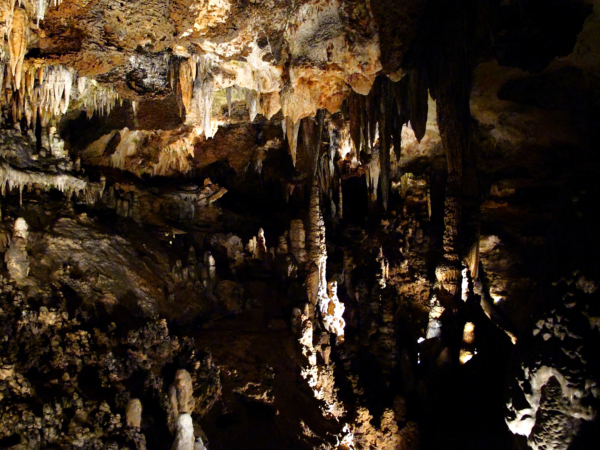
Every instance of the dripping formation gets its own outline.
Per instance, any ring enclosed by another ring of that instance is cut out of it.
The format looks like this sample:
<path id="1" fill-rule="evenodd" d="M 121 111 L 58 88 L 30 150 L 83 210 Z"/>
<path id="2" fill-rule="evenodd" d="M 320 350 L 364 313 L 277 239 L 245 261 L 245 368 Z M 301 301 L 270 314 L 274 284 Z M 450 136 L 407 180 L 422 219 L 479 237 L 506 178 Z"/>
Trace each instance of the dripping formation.
<path id="1" fill-rule="evenodd" d="M 347 450 L 465 448 L 576 450 L 597 447 L 600 400 L 598 347 L 600 330 L 597 218 L 599 161 L 597 152 L 600 9 L 597 1 L 361 1 L 130 0 L 0 0 L 0 307 L 0 447 L 15 450 L 52 448 L 169 449 L 285 448 Z"/>

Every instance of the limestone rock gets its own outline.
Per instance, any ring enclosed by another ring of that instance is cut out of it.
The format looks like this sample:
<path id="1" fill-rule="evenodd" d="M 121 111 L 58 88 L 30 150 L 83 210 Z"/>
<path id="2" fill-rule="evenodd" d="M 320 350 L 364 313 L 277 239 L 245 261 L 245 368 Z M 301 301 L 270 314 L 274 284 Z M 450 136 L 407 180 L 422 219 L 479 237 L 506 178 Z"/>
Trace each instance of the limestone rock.
<path id="1" fill-rule="evenodd" d="M 29 273 L 29 268 L 30 264 L 27 251 L 28 231 L 28 225 L 24 218 L 17 218 L 14 224 L 13 235 L 10 241 L 9 248 L 5 256 L 5 260 L 10 276 L 18 282 L 16 283 L 22 283 Z"/>
<path id="2" fill-rule="evenodd" d="M 595 369 L 596 364 L 589 343 L 598 339 L 597 332 L 588 321 L 588 326 L 583 326 L 586 321 L 582 319 L 587 313 L 589 293 L 579 288 L 575 282 L 570 287 L 560 282 L 558 288 L 563 289 L 565 303 L 558 305 L 537 321 L 530 337 L 523 342 L 519 339 L 518 348 L 521 365 L 515 381 L 511 386 L 510 397 L 507 407 L 506 422 L 513 433 L 528 437 L 528 445 L 534 449 L 567 449 L 576 440 L 584 422 L 593 421 L 598 413 L 596 405 L 600 395 L 598 374 Z"/>
<path id="3" fill-rule="evenodd" d="M 195 450 L 194 429 L 192 419 L 189 413 L 180 413 L 177 419 L 176 431 L 176 435 L 175 440 L 171 449 L 174 450 Z"/>
<path id="4" fill-rule="evenodd" d="M 195 400 L 193 396 L 193 390 L 192 379 L 188 371 L 184 369 L 179 369 L 176 373 L 174 382 L 169 389 L 169 396 L 172 407 L 176 414 L 190 413 L 194 410 Z"/>
<path id="5" fill-rule="evenodd" d="M 126 414 L 126 423 L 128 427 L 135 428 L 141 428 L 142 410 L 142 402 L 138 399 L 132 399 L 127 403 Z"/>

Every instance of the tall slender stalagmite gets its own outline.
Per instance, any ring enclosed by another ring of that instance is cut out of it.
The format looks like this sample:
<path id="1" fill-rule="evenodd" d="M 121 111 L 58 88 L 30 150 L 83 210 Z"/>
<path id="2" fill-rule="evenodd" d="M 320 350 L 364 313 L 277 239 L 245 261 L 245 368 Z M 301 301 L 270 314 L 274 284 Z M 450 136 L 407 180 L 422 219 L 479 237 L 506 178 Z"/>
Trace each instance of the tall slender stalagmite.
<path id="1" fill-rule="evenodd" d="M 433 92 L 437 100 L 437 120 L 443 147 L 446 154 L 448 170 L 444 216 L 443 257 L 436 270 L 436 292 L 431 301 L 431 309 L 427 334 L 428 338 L 441 336 L 441 317 L 446 306 L 454 302 L 460 285 L 461 267 L 459 232 L 462 204 L 463 161 L 469 142 L 469 131 L 470 111 L 469 104 L 471 69 L 466 48 L 467 34 L 464 2 L 454 2 L 447 2 L 444 6 L 452 19 L 445 24 L 443 31 L 448 37 L 431 60 L 435 62 L 429 70 L 433 86 Z"/>

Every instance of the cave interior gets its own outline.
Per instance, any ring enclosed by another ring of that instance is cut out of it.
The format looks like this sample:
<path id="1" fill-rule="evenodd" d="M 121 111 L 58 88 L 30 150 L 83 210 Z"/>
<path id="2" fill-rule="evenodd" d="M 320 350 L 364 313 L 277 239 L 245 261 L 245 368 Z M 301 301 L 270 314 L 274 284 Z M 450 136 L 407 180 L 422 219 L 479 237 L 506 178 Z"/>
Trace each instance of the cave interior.
<path id="1" fill-rule="evenodd" d="M 0 449 L 180 450 L 281 449 L 364 450 L 587 450 L 600 447 L 600 213 L 600 0 L 0 0 Z"/>

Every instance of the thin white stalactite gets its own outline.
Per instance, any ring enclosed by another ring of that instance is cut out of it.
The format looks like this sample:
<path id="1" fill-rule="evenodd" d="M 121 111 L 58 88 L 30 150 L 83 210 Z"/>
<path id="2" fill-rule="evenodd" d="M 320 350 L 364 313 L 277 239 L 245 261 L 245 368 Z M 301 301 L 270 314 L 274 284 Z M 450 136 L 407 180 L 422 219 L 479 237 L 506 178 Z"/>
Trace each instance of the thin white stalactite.
<path id="1" fill-rule="evenodd" d="M 193 87 L 193 98 L 196 103 L 199 115 L 206 138 L 213 138 L 212 121 L 212 108 L 214 92 L 214 79 L 210 70 L 210 62 L 205 58 L 200 56 L 196 65 L 196 78 Z"/>
<path id="2" fill-rule="evenodd" d="M 40 67 L 30 65 L 23 68 L 22 76 L 18 86 L 15 78 L 6 86 L 9 102 L 12 102 L 13 120 L 18 121 L 25 117 L 29 126 L 35 125 L 38 115 L 42 118 L 42 126 L 46 126 L 52 117 L 59 117 L 67 112 L 73 102 L 80 108 L 86 111 L 88 118 L 97 112 L 103 115 L 109 114 L 119 98 L 114 88 L 83 77 L 78 77 L 73 69 L 58 65 L 51 65 Z"/>
<path id="3" fill-rule="evenodd" d="M 7 192 L 17 188 L 21 195 L 24 188 L 29 190 L 36 186 L 45 190 L 56 189 L 70 197 L 74 194 L 79 195 L 84 195 L 87 202 L 93 202 L 91 193 L 87 182 L 73 176 L 65 174 L 51 174 L 39 172 L 24 171 L 13 168 L 5 162 L 0 164 L 0 192 L 3 197 Z"/>

